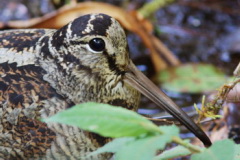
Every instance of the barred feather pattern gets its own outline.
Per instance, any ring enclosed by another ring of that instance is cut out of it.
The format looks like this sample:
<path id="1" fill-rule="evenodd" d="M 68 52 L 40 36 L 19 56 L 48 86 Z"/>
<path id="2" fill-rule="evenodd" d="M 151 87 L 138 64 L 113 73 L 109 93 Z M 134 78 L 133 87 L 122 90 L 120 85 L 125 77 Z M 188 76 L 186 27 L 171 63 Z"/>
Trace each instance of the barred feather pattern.
<path id="1" fill-rule="evenodd" d="M 130 62 L 125 34 L 118 22 L 109 16 L 102 14 L 91 14 L 80 17 L 58 30 L 46 29 L 29 29 L 1 31 L 0 34 L 0 159 L 98 159 L 107 159 L 112 156 L 109 154 L 98 155 L 94 157 L 86 157 L 86 155 L 100 147 L 110 140 L 93 133 L 86 132 L 76 127 L 60 124 L 51 123 L 47 124 L 40 121 L 40 119 L 49 117 L 76 104 L 91 101 L 110 104 L 127 108 L 131 110 L 136 110 L 138 106 L 140 94 L 135 89 L 123 82 L 123 77 L 127 66 Z M 105 44 L 105 49 L 100 52 L 95 52 L 90 49 L 88 43 L 92 38 L 100 38 L 104 40 Z"/>

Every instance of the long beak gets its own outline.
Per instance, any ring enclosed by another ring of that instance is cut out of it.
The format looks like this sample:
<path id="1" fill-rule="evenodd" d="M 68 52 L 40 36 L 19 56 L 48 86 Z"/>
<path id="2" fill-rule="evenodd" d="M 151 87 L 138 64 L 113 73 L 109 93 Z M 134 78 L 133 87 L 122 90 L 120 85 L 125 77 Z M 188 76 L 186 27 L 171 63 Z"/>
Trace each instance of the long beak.
<path id="1" fill-rule="evenodd" d="M 124 80 L 127 83 L 132 86 L 152 101 L 156 104 L 160 106 L 161 106 L 179 121 L 184 125 L 192 132 L 203 142 L 205 146 L 209 146 L 211 145 L 211 141 L 208 137 L 199 126 L 195 124 L 191 118 L 184 112 L 166 95 L 155 85 L 142 73 L 140 72 L 132 62 L 131 61 L 128 67 L 128 72 L 126 72 Z"/>

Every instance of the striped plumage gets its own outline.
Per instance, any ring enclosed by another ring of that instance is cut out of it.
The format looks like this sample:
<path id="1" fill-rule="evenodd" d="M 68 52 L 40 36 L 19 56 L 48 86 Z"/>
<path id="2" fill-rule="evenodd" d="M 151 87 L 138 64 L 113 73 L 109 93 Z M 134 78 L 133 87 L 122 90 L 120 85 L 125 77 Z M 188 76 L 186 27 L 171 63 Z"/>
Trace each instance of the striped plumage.
<path id="1" fill-rule="evenodd" d="M 86 132 L 76 127 L 71 127 L 66 125 L 54 124 L 46 124 L 38 120 L 51 116 L 76 104 L 89 101 L 107 103 L 127 108 L 131 110 L 137 110 L 140 96 L 139 91 L 156 103 L 162 106 L 184 124 L 200 138 L 205 144 L 209 145 L 210 141 L 198 126 L 168 98 L 163 94 L 145 77 L 135 68 L 129 57 L 125 33 L 117 21 L 109 16 L 102 14 L 90 14 L 78 18 L 68 24 L 59 30 L 41 29 L 9 30 L 0 32 L 0 159 L 79 159 L 107 142 L 109 140 L 96 134 Z M 107 159 L 110 155 L 106 154 L 93 157 L 89 157 L 89 159 Z"/>
<path id="2" fill-rule="evenodd" d="M 86 152 L 91 151 L 105 143 L 106 140 L 94 134 L 86 133 L 77 128 L 64 125 L 47 125 L 37 120 L 50 116 L 75 104 L 88 101 L 107 103 L 128 107 L 133 110 L 136 110 L 139 100 L 139 93 L 125 84 L 123 88 L 122 76 L 124 68 L 129 62 L 129 58 L 126 51 L 126 40 L 123 29 L 119 25 L 113 18 L 105 15 L 88 15 L 79 18 L 58 30 L 45 30 L 41 29 L 25 30 L 13 30 L 0 32 L 0 121 L 0 157 L 7 159 L 27 159 L 32 157 L 36 158 L 40 156 L 59 159 L 57 156 L 67 158 L 84 156 Z M 89 40 L 97 37 L 104 39 L 107 48 L 99 53 L 91 50 L 87 44 Z"/>

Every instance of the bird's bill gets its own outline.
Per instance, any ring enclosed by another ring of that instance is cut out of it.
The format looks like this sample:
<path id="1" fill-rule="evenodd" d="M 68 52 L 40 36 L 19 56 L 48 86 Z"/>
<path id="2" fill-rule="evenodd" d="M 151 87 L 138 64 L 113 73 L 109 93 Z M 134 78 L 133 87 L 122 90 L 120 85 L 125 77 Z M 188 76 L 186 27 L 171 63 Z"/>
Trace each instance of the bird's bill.
<path id="1" fill-rule="evenodd" d="M 163 108 L 189 129 L 192 132 L 203 142 L 205 146 L 210 146 L 211 142 L 209 138 L 197 124 L 183 111 L 166 95 L 141 72 L 140 72 L 132 62 L 131 61 L 128 67 L 128 73 L 127 71 L 125 75 L 124 82 L 125 82 L 132 86 L 152 101 L 156 104 L 163 107 Z"/>

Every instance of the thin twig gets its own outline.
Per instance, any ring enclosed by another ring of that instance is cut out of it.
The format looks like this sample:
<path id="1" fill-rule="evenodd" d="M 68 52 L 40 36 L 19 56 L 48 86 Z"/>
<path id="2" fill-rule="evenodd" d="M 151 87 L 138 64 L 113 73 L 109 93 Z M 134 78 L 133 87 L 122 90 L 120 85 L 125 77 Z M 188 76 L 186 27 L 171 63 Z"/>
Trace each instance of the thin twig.
<path id="1" fill-rule="evenodd" d="M 186 142 L 178 137 L 175 136 L 172 138 L 173 142 L 174 142 L 178 144 L 183 146 L 193 153 L 199 153 L 203 151 L 203 148 L 201 148 L 197 146 L 193 145 L 190 143 Z"/>
<path id="2" fill-rule="evenodd" d="M 151 14 L 157 12 L 155 11 L 162 7 L 168 5 L 168 4 L 173 2 L 175 0 L 153 0 L 153 1 L 146 4 L 141 8 L 137 11 L 144 17 L 145 17 L 145 18 L 150 16 Z"/>

